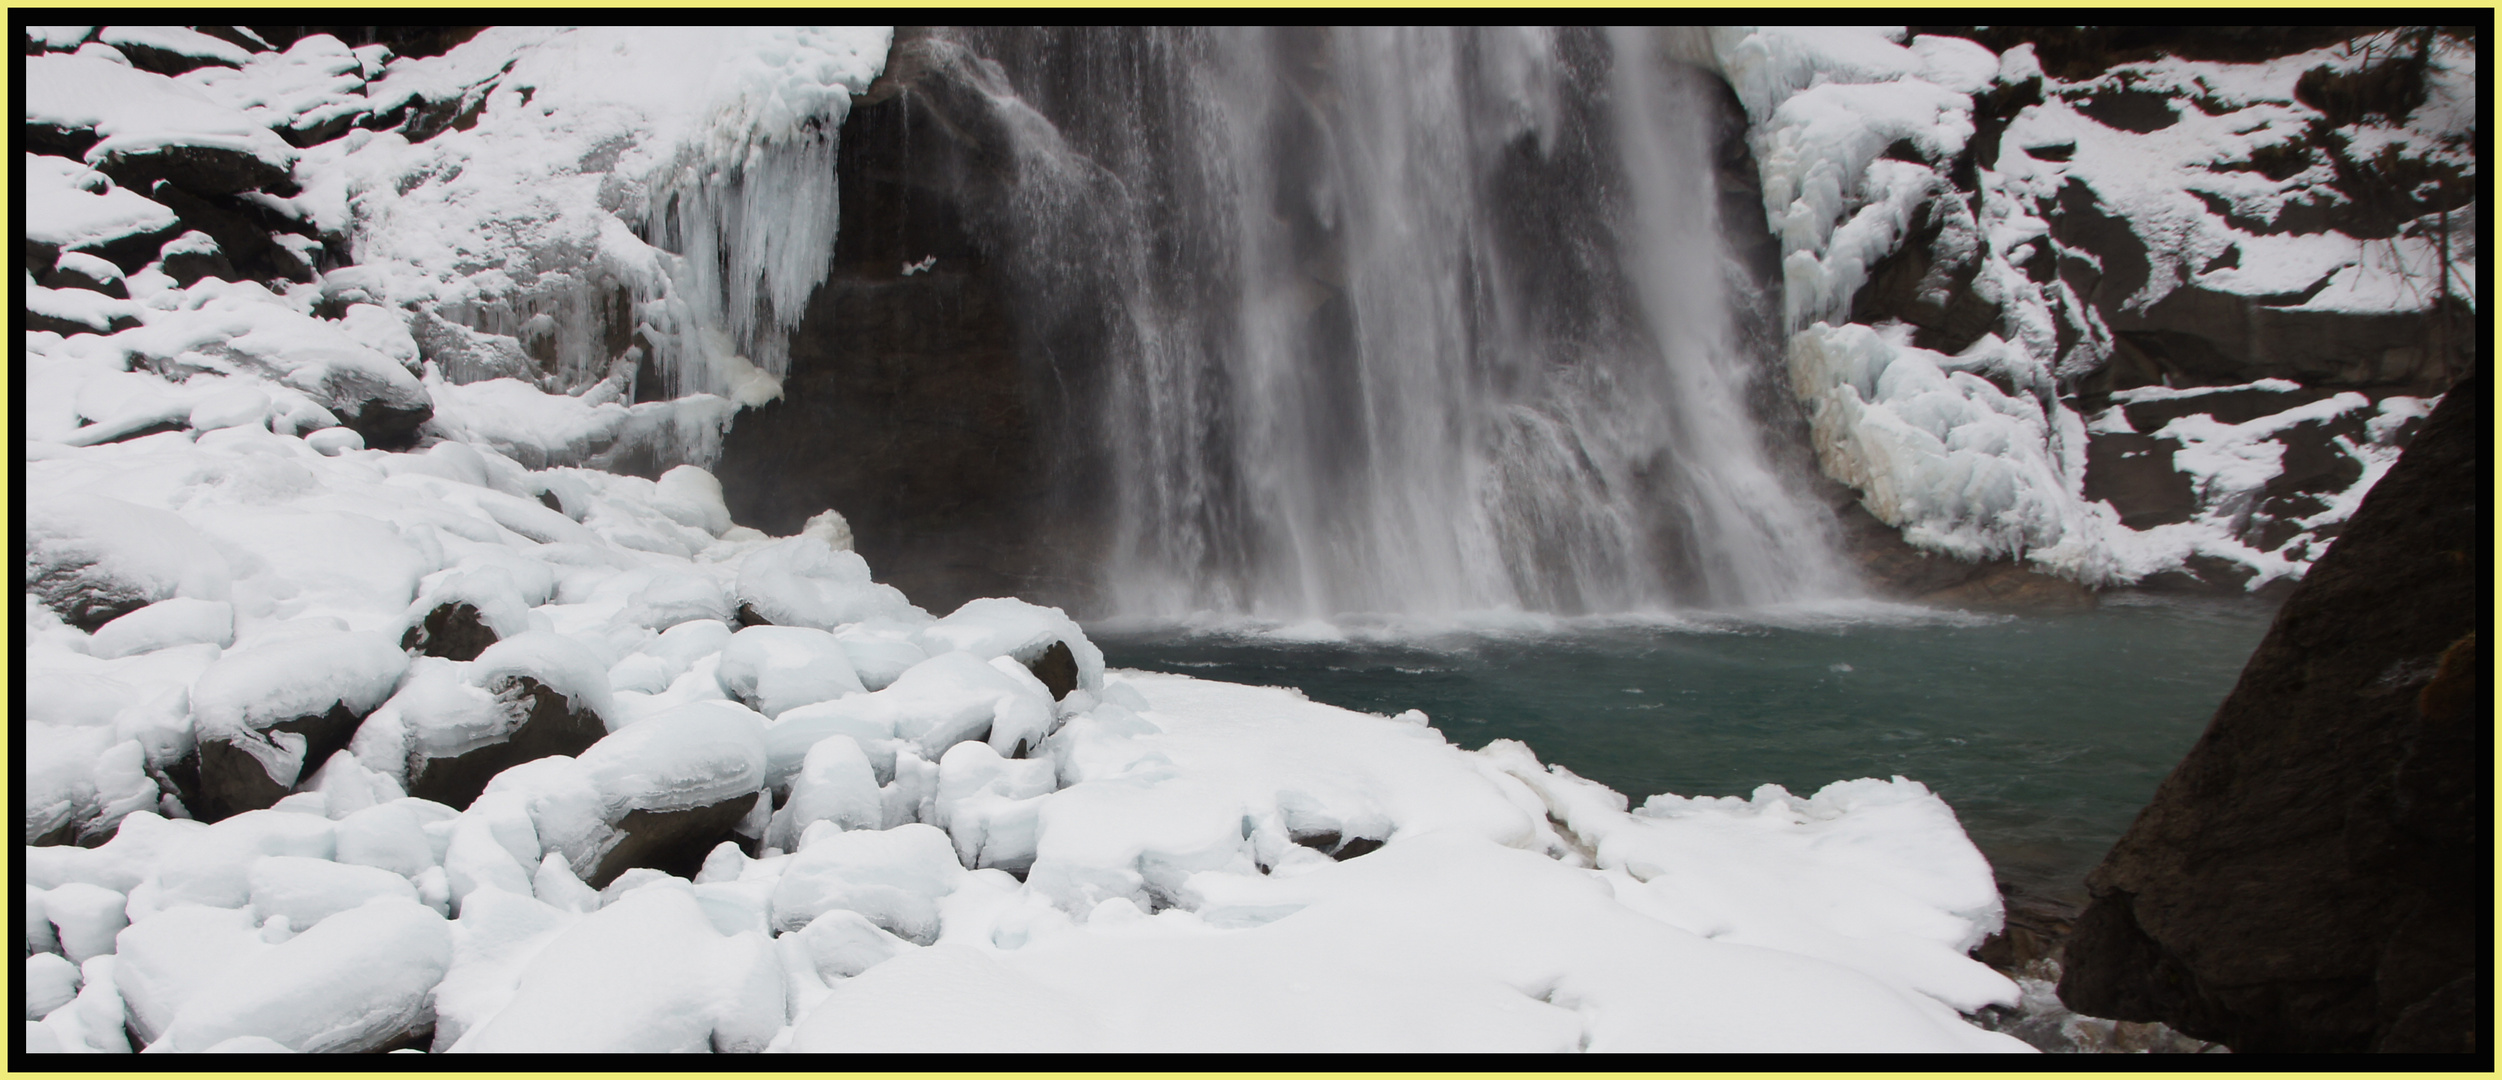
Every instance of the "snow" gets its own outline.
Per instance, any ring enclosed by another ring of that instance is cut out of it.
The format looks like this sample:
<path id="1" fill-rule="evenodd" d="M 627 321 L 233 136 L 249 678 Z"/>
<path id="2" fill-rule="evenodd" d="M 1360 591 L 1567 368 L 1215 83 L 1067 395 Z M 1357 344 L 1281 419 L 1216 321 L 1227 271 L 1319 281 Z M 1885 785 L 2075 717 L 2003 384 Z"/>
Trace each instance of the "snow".
<path id="1" fill-rule="evenodd" d="M 873 582 L 866 561 L 850 548 L 850 527 L 832 510 L 812 518 L 798 536 L 774 542 L 749 555 L 742 565 L 735 587 L 740 600 L 769 623 L 833 630 L 845 624 L 874 619 L 920 621 L 928 618 L 895 588 Z"/>
<path id="2" fill-rule="evenodd" d="M 585 387 L 606 377 L 616 356 L 590 350 L 600 310 L 619 286 L 646 331 L 636 349 L 656 351 L 668 398 L 703 391 L 753 405 L 776 395 L 786 359 L 781 339 L 824 274 L 836 216 L 832 137 L 851 101 L 882 68 L 890 33 L 886 28 L 492 28 L 440 57 L 398 64 L 367 93 L 379 104 L 415 96 L 477 104 L 477 124 L 412 146 L 392 134 L 368 139 L 345 154 L 359 259 L 394 302 L 430 305 L 481 331 L 518 337 L 539 317 L 570 327 L 554 379 L 561 388 Z"/>
<path id="3" fill-rule="evenodd" d="M 842 643 L 830 633 L 806 627 L 756 626 L 740 629 L 721 652 L 716 675 L 726 693 L 773 719 L 796 707 L 866 691 L 852 667 Z"/>
<path id="4" fill-rule="evenodd" d="M 301 631 L 271 630 L 227 653 L 201 675 L 192 692 L 193 711 L 201 737 L 226 737 L 246 747 L 260 744 L 250 737 L 277 722 L 325 714 L 335 706 L 357 714 L 370 713 L 386 699 L 408 668 L 408 658 L 389 637 L 378 633 L 349 631 L 331 632 L 312 626 Z M 273 768 L 272 776 L 286 784 L 294 774 L 282 775 Z"/>
<path id="5" fill-rule="evenodd" d="M 822 832 L 804 844 L 782 872 L 771 898 L 771 921 L 777 929 L 788 931 L 803 928 L 831 909 L 852 911 L 900 938 L 925 946 L 937 938 L 940 927 L 939 903 L 967 875 L 946 833 L 930 824 L 910 823 L 889 829 Z"/>
<path id="6" fill-rule="evenodd" d="M 26 206 L 26 239 L 67 251 L 94 247 L 123 237 L 166 232 L 175 228 L 179 220 L 171 210 L 140 194 L 118 186 L 102 174 L 67 158 L 29 153 L 21 157 Z"/>
<path id="7" fill-rule="evenodd" d="M 205 975 L 151 1050 L 200 1051 L 237 1037 L 261 1036 L 300 1052 L 353 1052 L 377 1049 L 395 1035 L 422 1028 L 430 992 L 450 966 L 450 930 L 442 916 L 408 899 L 379 899 L 334 915 L 280 943 L 247 952 L 240 962 Z"/>
<path id="8" fill-rule="evenodd" d="M 765 719 L 735 702 L 709 701 L 681 706 L 609 734 L 580 755 L 582 765 L 612 809 L 672 810 L 706 806 L 760 789 L 766 770 Z"/>
<path id="9" fill-rule="evenodd" d="M 1012 598 L 980 598 L 969 601 L 945 617 L 920 630 L 917 641 L 932 655 L 953 649 L 988 659 L 1006 655 L 1021 664 L 1031 664 L 1054 644 L 1064 644 L 1072 651 L 1078 667 L 1080 689 L 1099 690 L 1102 685 L 1103 660 L 1100 650 L 1084 637 L 1077 624 L 1057 608 L 1043 607 Z"/>
<path id="10" fill-rule="evenodd" d="M 552 935 L 523 966 L 507 1003 L 461 1035 L 450 1051 L 476 1053 L 569 1051 L 595 1046 L 611 1052 L 760 1051 L 784 1022 L 778 962 L 761 934 L 724 937 L 709 923 L 687 885 L 662 883 L 637 889 Z"/>
<path id="11" fill-rule="evenodd" d="M 25 989 L 24 1020 L 37 1020 L 75 999 L 82 981 L 78 966 L 60 955 L 49 952 L 36 952 L 26 957 L 22 966 L 22 978 Z"/>
<path id="12" fill-rule="evenodd" d="M 142 46 L 182 56 L 229 66 L 241 66 L 253 58 L 251 53 L 232 43 L 188 28 L 169 26 L 107 26 L 96 35 L 95 40 L 119 48 Z"/>
<path id="13" fill-rule="evenodd" d="M 90 654 L 102 659 L 111 659 L 195 643 L 208 643 L 224 648 L 234 641 L 234 615 L 231 603 L 178 596 L 159 601 L 115 619 L 98 628 L 89 645 Z"/>
<path id="14" fill-rule="evenodd" d="M 108 163 L 116 157 L 159 150 L 171 145 L 206 146 L 249 154 L 283 174 L 292 168 L 298 154 L 266 126 L 172 79 L 89 55 L 44 54 L 25 58 L 27 93 L 21 104 L 21 119 L 28 123 L 91 130 L 103 137 L 84 157 L 89 164 Z"/>
<path id="15" fill-rule="evenodd" d="M 95 307 L 110 334 L 25 334 L 28 596 L 19 625 L 28 674 L 23 832 L 104 839 L 24 848 L 30 1049 L 256 1052 L 376 1049 L 433 1021 L 432 1052 L 895 1049 L 2017 1050 L 1958 1016 L 2016 993 L 1963 952 L 2001 919 L 1988 868 L 1937 796 L 1900 778 L 1734 800 L 1654 798 L 1641 810 L 1506 743 L 1466 752 L 1411 714 L 1382 718 L 1314 703 L 1293 692 L 1115 670 L 1065 611 L 993 596 L 936 617 L 875 577 L 834 509 L 785 538 L 738 526 L 709 471 L 732 413 L 779 390 L 776 341 L 820 276 L 834 218 L 830 131 L 884 62 L 887 30 L 497 29 L 435 58 L 394 58 L 321 35 L 167 79 L 113 63 L 108 46 L 29 59 L 29 109 L 87 110 L 133 147 L 170 129 L 256 148 L 357 114 L 476 105 L 476 124 L 422 141 L 362 129 L 285 155 L 303 193 L 242 195 L 262 210 L 346 238 L 358 264 L 276 287 L 131 272 L 127 306 Z M 1964 42 L 1846 29 L 1765 32 L 1740 94 L 1759 117 L 1786 116 L 1792 236 L 1820 274 L 1861 273 L 1929 179 L 1873 158 L 1896 136 L 1948 153 L 1970 135 L 1953 101 L 2007 66 Z M 1847 327 L 1831 332 L 1819 392 L 1873 417 L 1904 477 L 1963 476 L 1960 504 L 1901 480 L 1903 513 L 2037 547 L 2061 514 L 2000 490 L 2064 482 L 2066 421 L 2032 394 L 2050 357 L 2029 338 L 1946 358 Z M 404 795 L 422 763 L 509 738 L 522 675 L 601 717 L 596 745 L 507 768 L 465 809 Z M 26 158 L 31 218 L 75 247 L 175 226 L 169 213 L 66 159 Z M 645 866 L 589 886 L 626 816 L 753 798 L 750 812 L 691 882 Z M 159 779 L 207 737 L 239 740 L 295 790 L 276 806 L 200 824 Z M 533 355 L 530 342 L 622 314 L 678 398 L 639 403 L 630 355 Z M 472 662 L 409 654 L 400 635 L 443 603 L 469 603 L 499 639 Z M 317 762 L 269 726 L 338 706 L 362 719 L 347 749 Z M 373 404 L 434 414 L 409 448 L 371 448 L 345 424 Z M 1059 644 L 1076 660 L 1078 688 L 1058 701 L 1028 668 Z M 520 361 L 490 378 L 435 358 L 448 340 Z M 118 616 L 87 634 L 59 614 L 81 597 Z M 2383 404 L 2376 433 L 2421 410 Z"/>
<path id="16" fill-rule="evenodd" d="M 1769 223 L 1782 246 L 1792 382 L 1811 417 L 1820 466 L 1914 545 L 1963 559 L 2012 558 L 2092 586 L 2132 583 L 2203 553 L 2253 569 L 2249 587 L 2302 574 L 2326 543 L 2311 533 L 2264 553 L 2245 543 L 2247 473 L 2273 468 L 2254 439 L 2184 426 L 2203 445 L 2179 460 L 2205 491 L 2199 521 L 2134 531 L 2082 496 L 2085 434 L 2127 422 L 2111 413 L 2088 426 L 2057 391 L 2110 360 L 2112 333 L 2061 278 L 2036 284 L 2017 266 L 2050 244 L 2065 258 L 2089 258 L 2047 237 L 2046 207 L 2080 192 L 2146 244 L 2150 276 L 2116 311 L 2144 312 L 2184 285 L 2305 311 L 2363 314 L 2426 311 L 2447 279 L 2452 297 L 2475 304 L 2474 208 L 2422 218 L 2388 239 L 2272 231 L 2290 205 L 2341 200 L 2324 156 L 2279 179 L 2251 165 L 2258 155 L 2315 139 L 2320 113 L 2294 99 L 2294 84 L 2309 69 L 2355 70 L 2367 51 L 2350 43 L 2248 65 L 2164 57 L 2119 65 L 2087 82 L 2044 81 L 2042 102 L 2017 111 L 2003 130 L 1996 165 L 1977 169 L 1974 198 L 1949 200 L 1941 167 L 1879 156 L 1899 140 L 1939 164 L 1961 152 L 1974 131 L 1972 95 L 2043 76 L 2029 45 L 1995 57 L 1969 40 L 1905 35 L 1903 28 L 1735 27 L 1712 31 L 1713 52 L 1749 115 Z M 1955 358 L 1910 346 L 1908 328 L 1847 325 L 1850 303 L 1874 264 L 1897 250 L 1923 204 L 1944 216 L 1938 250 L 1968 248 L 1983 256 L 1971 289 L 2006 312 L 2001 330 Z M 2427 77 L 2435 92 L 2403 129 L 2375 119 L 2333 132 L 2359 158 L 2393 146 L 2438 162 L 2468 163 L 2476 58 L 2443 37 Z M 2124 131 L 2091 118 L 2079 106 L 2121 89 L 2170 97 L 2176 119 L 2150 132 Z M 2373 448 L 2345 448 L 2371 468 Z"/>

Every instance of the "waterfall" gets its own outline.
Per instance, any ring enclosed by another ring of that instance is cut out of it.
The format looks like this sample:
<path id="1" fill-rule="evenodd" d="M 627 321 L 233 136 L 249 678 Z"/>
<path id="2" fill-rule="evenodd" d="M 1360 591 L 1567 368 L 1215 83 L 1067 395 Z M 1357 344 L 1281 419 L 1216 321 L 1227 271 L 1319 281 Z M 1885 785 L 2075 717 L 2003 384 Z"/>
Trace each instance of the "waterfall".
<path id="1" fill-rule="evenodd" d="M 1015 139 L 1017 193 L 1000 248 L 1050 364 L 1099 364 L 1097 408 L 1076 437 L 1104 456 L 1112 527 L 1104 590 L 1112 611 L 1158 616 L 1213 609 L 1273 617 L 1515 608 L 1572 613 L 1686 606 L 1742 607 L 1832 595 L 1852 588 L 1802 478 L 1777 466 L 1748 402 L 1755 380 L 1778 377 L 1732 322 L 1733 290 L 1756 288 L 1725 251 L 1717 216 L 1707 75 L 1664 58 L 1669 44 L 1644 31 L 1374 28 L 962 29 L 950 33 L 997 66 L 994 107 Z M 1073 339 L 1099 356 L 1062 356 Z"/>

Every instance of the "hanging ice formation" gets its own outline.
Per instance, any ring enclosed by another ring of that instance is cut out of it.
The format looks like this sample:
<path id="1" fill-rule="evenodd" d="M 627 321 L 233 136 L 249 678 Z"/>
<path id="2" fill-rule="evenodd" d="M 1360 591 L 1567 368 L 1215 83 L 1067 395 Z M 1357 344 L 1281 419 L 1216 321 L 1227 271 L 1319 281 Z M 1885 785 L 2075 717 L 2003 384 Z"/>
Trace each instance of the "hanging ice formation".
<path id="1" fill-rule="evenodd" d="M 647 400 L 710 391 L 753 405 L 779 391 L 789 332 L 827 268 L 836 226 L 835 140 L 851 99 L 883 68 L 890 28 L 606 28 L 493 28 L 443 57 L 402 62 L 390 77 L 415 93 L 441 83 L 475 84 L 465 102 L 473 124 L 400 149 L 381 137 L 355 201 L 358 273 L 395 299 L 419 302 L 446 321 L 491 337 L 446 352 L 445 376 L 458 383 L 510 374 L 577 394 L 607 379 Z"/>

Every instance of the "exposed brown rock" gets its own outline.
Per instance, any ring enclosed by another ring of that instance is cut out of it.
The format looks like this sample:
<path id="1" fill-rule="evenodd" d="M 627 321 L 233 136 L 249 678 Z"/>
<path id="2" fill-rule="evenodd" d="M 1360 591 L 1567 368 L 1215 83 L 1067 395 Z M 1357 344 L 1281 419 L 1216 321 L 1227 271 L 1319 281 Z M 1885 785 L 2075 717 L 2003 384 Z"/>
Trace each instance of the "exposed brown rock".
<path id="1" fill-rule="evenodd" d="M 1046 686 L 1055 700 L 1064 698 L 1078 686 L 1078 668 L 1072 652 L 1065 642 L 1055 641 L 1027 667 Z"/>
<path id="2" fill-rule="evenodd" d="M 401 648 L 456 661 L 471 661 L 499 639 L 493 630 L 485 625 L 478 610 L 468 603 L 449 603 L 436 606 L 418 623 L 405 632 L 400 643 Z"/>
<path id="3" fill-rule="evenodd" d="M 2092 899 L 2068 944 L 2060 997 L 2078 1013 L 2165 1024 L 2243 1051 L 2474 1050 L 2491 1007 L 2481 977 L 2490 959 L 2491 881 L 2490 663 L 2471 637 L 2485 617 L 2489 414 L 2482 376 L 2458 385 L 2290 598 L 2206 731 L 2087 882 Z"/>
<path id="4" fill-rule="evenodd" d="M 594 888 L 604 888 L 627 870 L 636 867 L 651 867 L 676 876 L 690 878 L 700 871 L 706 856 L 723 841 L 732 840 L 735 828 L 764 793 L 758 791 L 706 806 L 676 811 L 631 810 L 614 827 L 622 834 L 620 840 L 604 854 L 587 882 Z"/>
<path id="5" fill-rule="evenodd" d="M 301 717 L 269 725 L 263 732 L 287 732 L 303 736 L 307 742 L 297 775 L 273 779 L 255 756 L 223 739 L 203 738 L 197 745 L 197 791 L 180 793 L 180 798 L 198 821 L 215 821 L 246 811 L 270 807 L 290 792 L 309 773 L 320 768 L 331 756 L 348 744 L 361 720 L 342 703 L 333 705 L 325 714 Z"/>
<path id="6" fill-rule="evenodd" d="M 603 719 L 588 709 L 574 709 L 563 694 L 528 676 L 516 676 L 497 689 L 498 699 L 523 716 L 503 742 L 486 745 L 449 758 L 426 758 L 415 764 L 408 794 L 458 808 L 468 807 L 496 775 L 513 766 L 544 757 L 579 755 L 607 733 Z"/>

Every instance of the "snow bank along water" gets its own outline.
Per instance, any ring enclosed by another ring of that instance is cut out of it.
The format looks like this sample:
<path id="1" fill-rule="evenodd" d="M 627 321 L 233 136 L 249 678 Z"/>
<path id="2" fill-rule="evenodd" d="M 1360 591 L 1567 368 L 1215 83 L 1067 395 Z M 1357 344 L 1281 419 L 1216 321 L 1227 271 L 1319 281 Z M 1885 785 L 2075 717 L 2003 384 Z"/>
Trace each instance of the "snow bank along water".
<path id="1" fill-rule="evenodd" d="M 835 512 L 779 539 L 733 523 L 711 474 L 683 464 L 648 479 L 582 467 L 725 417 L 737 394 L 626 406 L 619 372 L 579 397 L 553 393 L 584 373 L 467 324 L 502 303 L 556 320 L 588 267 L 618 269 L 638 330 L 761 332 L 796 279 L 746 216 L 792 133 L 841 113 L 831 42 L 875 52 L 883 32 L 701 40 L 739 78 L 719 86 L 596 90 L 657 44 L 631 35 L 493 31 L 444 56 L 405 61 L 312 36 L 282 49 L 175 31 L 46 29 L 45 94 L 92 84 L 119 94 L 44 114 L 80 157 L 31 155 L 26 174 L 62 206 L 27 348 L 25 927 L 28 1043 L 36 1051 L 833 1050 L 944 1044 L 961 1049 L 2022 1049 L 1960 1018 L 2016 991 L 1964 953 L 2000 921 L 1989 870 L 1936 796 L 1899 778 L 1734 799 L 1628 801 L 1506 744 L 1466 753 L 1419 721 L 1317 706 L 1294 692 L 1116 671 L 1060 611 L 992 597 L 937 618 L 874 579 Z M 748 268 L 751 323 L 704 314 L 708 286 L 623 227 L 671 190 L 680 229 L 716 229 L 708 264 Z M 260 249 L 184 226 L 245 205 L 315 227 Z M 625 136 L 603 170 L 547 149 L 590 129 Z M 532 381 L 448 369 L 501 356 L 528 359 Z M 152 142 L 138 117 L 193 116 L 198 130 Z M 974 1029 L 956 1022 L 966 1001 L 1006 1005 Z M 375 133 L 356 124 L 395 109 L 402 126 Z"/>
<path id="2" fill-rule="evenodd" d="M 446 439 L 421 452 L 333 448 L 253 423 L 76 446 L 29 441 L 30 498 L 45 514 L 50 591 L 26 599 L 28 1039 L 37 1050 L 98 1050 L 161 1050 L 823 1050 L 925 1048 L 940 1032 L 958 1049 L 2011 1049 L 1956 1014 L 2014 1000 L 2013 984 L 1964 955 L 2001 917 L 1991 874 L 1942 801 L 1910 781 L 1850 780 L 1803 798 L 1769 785 L 1749 799 L 1652 798 L 1640 808 L 1505 741 L 1466 753 L 1421 722 L 1314 705 L 1295 692 L 1103 669 L 1099 651 L 1057 610 L 987 598 L 936 619 L 871 579 L 831 513 L 798 537 L 772 538 L 731 523 L 707 474 L 685 465 L 656 482 L 579 469 L 528 470 L 489 448 Z M 440 782 L 445 761 L 493 766 L 465 790 Z M 1007 1004 L 1001 1023 L 961 1027 L 965 1001 Z"/>

